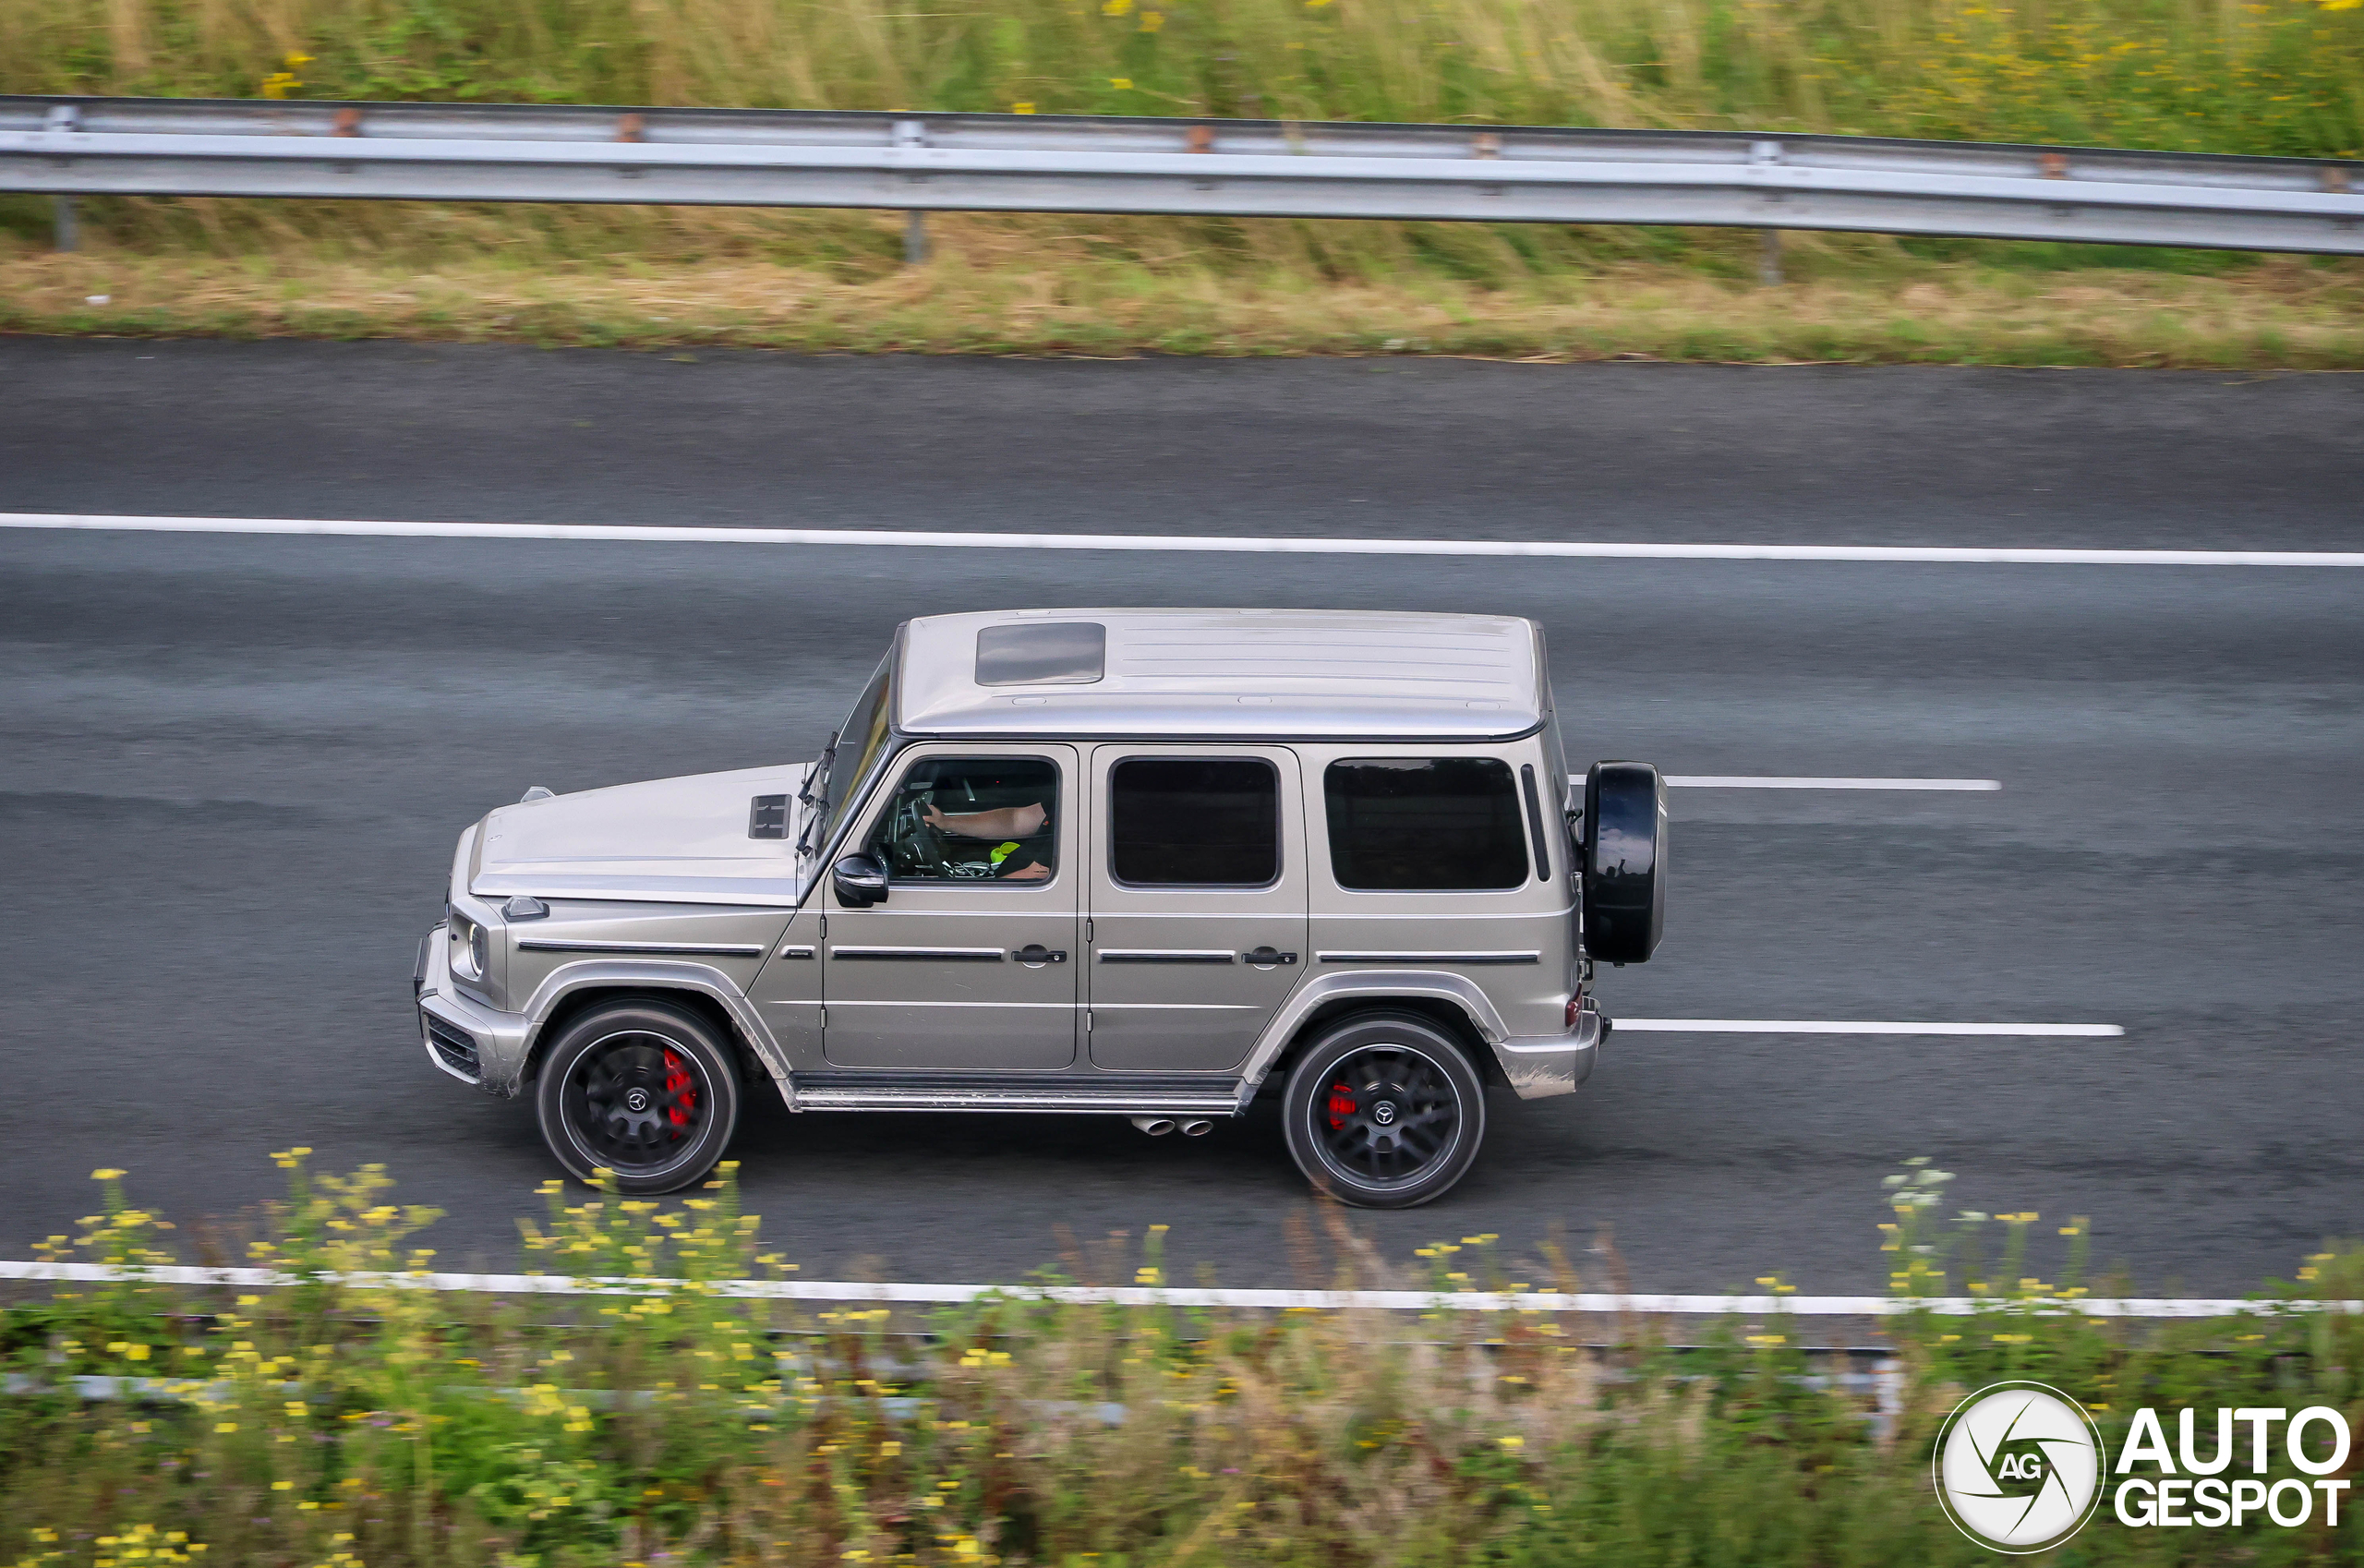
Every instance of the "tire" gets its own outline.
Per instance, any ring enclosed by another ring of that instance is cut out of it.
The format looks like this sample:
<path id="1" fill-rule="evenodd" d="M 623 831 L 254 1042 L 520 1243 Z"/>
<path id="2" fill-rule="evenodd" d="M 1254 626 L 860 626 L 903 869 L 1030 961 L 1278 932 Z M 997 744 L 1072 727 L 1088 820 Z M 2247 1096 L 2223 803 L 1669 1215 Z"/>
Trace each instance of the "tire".
<path id="1" fill-rule="evenodd" d="M 606 1170 L 622 1193 L 664 1194 L 704 1180 L 731 1142 L 740 1111 L 739 1080 L 730 1048 L 710 1024 L 685 1007 L 647 999 L 595 1007 L 567 1025 L 542 1061 L 535 1093 L 544 1140 L 561 1165 L 578 1180 L 595 1184 L 595 1172 Z"/>
<path id="2" fill-rule="evenodd" d="M 1455 1186 L 1475 1161 L 1485 1129 L 1483 1086 L 1461 1047 L 1435 1025 L 1407 1013 L 1361 1013 L 1342 1020 L 1326 1031 L 1297 1062 L 1285 1090 L 1283 1117 L 1289 1152 L 1315 1188 L 1352 1206 L 1404 1210 L 1429 1202 Z"/>

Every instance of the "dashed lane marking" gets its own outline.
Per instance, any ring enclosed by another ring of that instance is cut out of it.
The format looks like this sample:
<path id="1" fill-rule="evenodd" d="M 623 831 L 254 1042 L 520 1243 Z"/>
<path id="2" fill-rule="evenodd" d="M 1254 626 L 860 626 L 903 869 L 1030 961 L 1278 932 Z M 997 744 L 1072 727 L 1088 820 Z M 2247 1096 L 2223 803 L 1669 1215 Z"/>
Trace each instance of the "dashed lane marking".
<path id="1" fill-rule="evenodd" d="M 1734 790 L 1738 789 L 1992 792 L 2003 789 L 2000 780 L 1971 778 L 1745 776 L 1668 776 L 1663 782 L 1673 788 Z"/>
<path id="2" fill-rule="evenodd" d="M 2123 1026 L 2105 1023 L 2055 1023 L 1742 1019 L 1635 1018 L 1618 1017 L 1614 1019 L 1613 1034 L 1634 1032 L 1902 1036 L 1948 1036 L 2050 1038 L 2114 1038 L 2125 1035 Z"/>

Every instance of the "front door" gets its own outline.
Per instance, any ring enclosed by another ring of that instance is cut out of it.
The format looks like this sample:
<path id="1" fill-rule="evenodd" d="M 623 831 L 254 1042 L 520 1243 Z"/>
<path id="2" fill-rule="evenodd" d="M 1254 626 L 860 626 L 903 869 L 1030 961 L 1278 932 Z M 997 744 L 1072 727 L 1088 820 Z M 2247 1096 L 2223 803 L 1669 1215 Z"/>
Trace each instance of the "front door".
<path id="1" fill-rule="evenodd" d="M 1089 896 L 1092 960 L 1086 975 L 1091 1061 L 1100 1069 L 1219 1072 L 1240 1065 L 1270 1018 L 1303 979 L 1308 962 L 1308 887 L 1297 761 L 1285 747 L 1102 745 L 1093 749 L 1093 826 Z"/>
<path id="2" fill-rule="evenodd" d="M 947 1070 L 1046 1069 L 1070 1067 L 1077 1052 L 1080 865 L 1073 748 L 1029 745 L 1003 747 L 926 747 L 907 754 L 895 787 L 872 806 L 861 832 L 848 842 L 878 856 L 889 870 L 889 897 L 868 909 L 842 908 L 826 887 L 818 893 L 828 918 L 823 947 L 824 1054 L 834 1067 Z"/>

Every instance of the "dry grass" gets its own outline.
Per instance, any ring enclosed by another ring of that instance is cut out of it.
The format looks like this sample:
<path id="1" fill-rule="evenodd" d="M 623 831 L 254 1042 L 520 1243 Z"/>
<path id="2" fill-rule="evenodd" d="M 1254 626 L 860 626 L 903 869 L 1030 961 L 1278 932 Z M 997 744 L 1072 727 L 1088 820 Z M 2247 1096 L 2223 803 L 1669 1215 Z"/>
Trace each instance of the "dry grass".
<path id="1" fill-rule="evenodd" d="M 1471 281 L 1431 267 L 1379 265 L 1322 274 L 1273 238 L 1221 266 L 1170 226 L 1023 219 L 937 219 L 935 259 L 912 270 L 886 261 L 900 234 L 891 215 L 834 215 L 805 246 L 694 245 L 674 260 L 653 244 L 602 261 L 569 259 L 537 247 L 455 258 L 443 246 L 327 248 L 309 244 L 150 253 L 106 246 L 63 257 L 29 246 L 0 251 L 0 330 L 138 335 L 369 336 L 557 344 L 1051 355 L 1424 353 L 1565 359 L 1630 356 L 1725 361 L 1846 360 L 2155 366 L 2364 368 L 2364 264 L 2277 259 L 2210 271 L 2017 265 L 2008 247 L 1971 247 L 1936 259 L 1876 238 L 1791 239 L 1789 283 L 1767 290 L 1746 280 L 1754 236 L 1674 261 L 1611 251 L 1586 265 Z M 1384 256 L 1385 237 L 1348 236 L 1346 248 Z"/>

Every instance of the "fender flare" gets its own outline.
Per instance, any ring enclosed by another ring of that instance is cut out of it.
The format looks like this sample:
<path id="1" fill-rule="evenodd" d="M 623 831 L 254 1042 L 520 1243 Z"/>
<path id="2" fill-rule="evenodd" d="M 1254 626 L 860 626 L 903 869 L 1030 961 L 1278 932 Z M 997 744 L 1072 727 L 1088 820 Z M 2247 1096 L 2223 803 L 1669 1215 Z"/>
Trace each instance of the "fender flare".
<path id="1" fill-rule="evenodd" d="M 1321 976 L 1300 987 L 1266 1025 L 1242 1068 L 1239 1108 L 1244 1113 L 1280 1055 L 1314 1010 L 1341 998 L 1367 997 L 1376 1004 L 1405 996 L 1444 1000 L 1457 1006 L 1490 1049 L 1498 1046 L 1509 1034 L 1492 1003 L 1474 981 L 1452 971 L 1423 970 L 1358 970 L 1353 972 Z"/>
<path id="2" fill-rule="evenodd" d="M 710 965 L 682 961 L 593 959 L 561 964 L 543 980 L 522 1010 L 527 1023 L 521 1063 L 530 1061 L 547 1021 L 567 995 L 593 987 L 632 986 L 650 990 L 688 990 L 706 995 L 720 1004 L 794 1109 L 790 1075 L 785 1053 L 744 993 L 723 971 Z"/>

